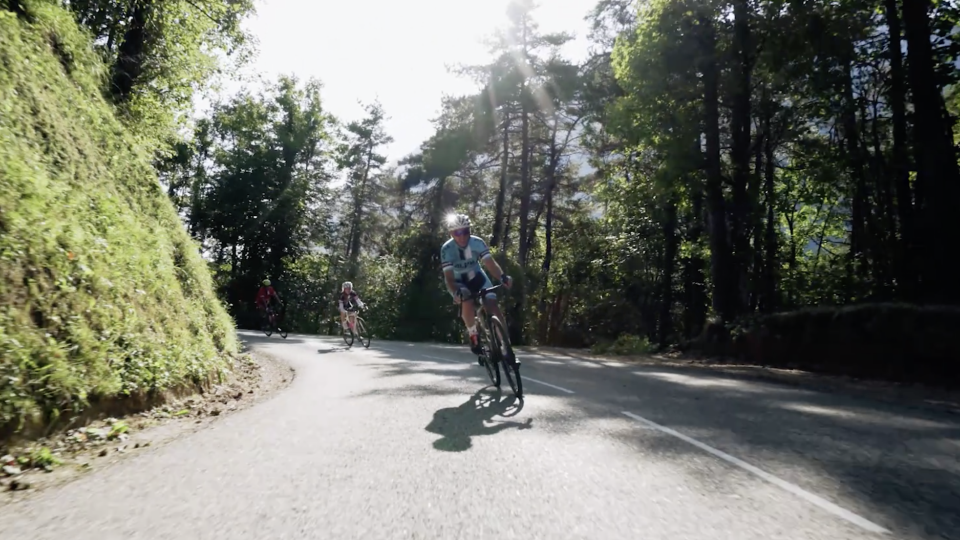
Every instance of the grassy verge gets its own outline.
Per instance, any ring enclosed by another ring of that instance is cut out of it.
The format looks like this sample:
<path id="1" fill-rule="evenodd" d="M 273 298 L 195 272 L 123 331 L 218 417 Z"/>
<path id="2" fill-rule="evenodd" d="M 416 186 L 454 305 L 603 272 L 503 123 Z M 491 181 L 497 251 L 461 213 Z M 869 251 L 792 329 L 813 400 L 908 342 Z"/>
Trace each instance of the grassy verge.
<path id="1" fill-rule="evenodd" d="M 115 117 L 112 107 L 101 98 L 102 66 L 92 49 L 89 38 L 79 30 L 69 14 L 52 4 L 28 1 L 25 15 L 0 9 L 0 439 L 65 424 L 96 405 L 150 396 L 185 386 L 200 385 L 222 374 L 237 346 L 232 322 L 214 292 L 206 266 L 163 192 L 150 165 L 151 154 Z"/>

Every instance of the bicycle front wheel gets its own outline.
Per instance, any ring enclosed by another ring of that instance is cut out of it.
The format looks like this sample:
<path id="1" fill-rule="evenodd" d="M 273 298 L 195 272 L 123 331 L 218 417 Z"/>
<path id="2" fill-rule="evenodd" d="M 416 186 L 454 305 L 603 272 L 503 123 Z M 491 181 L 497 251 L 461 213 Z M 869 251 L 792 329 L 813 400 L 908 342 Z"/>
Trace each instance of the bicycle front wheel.
<path id="1" fill-rule="evenodd" d="M 262 323 L 261 329 L 265 334 L 268 337 L 272 336 L 273 330 L 270 324 L 269 319 L 265 319 Z"/>
<path id="2" fill-rule="evenodd" d="M 344 341 L 346 343 L 347 347 L 351 347 L 354 341 L 354 334 L 349 328 L 345 329 L 341 326 L 341 330 Z"/>
<path id="3" fill-rule="evenodd" d="M 360 342 L 365 348 L 369 348 L 371 342 L 371 338 L 367 333 L 364 322 L 362 318 L 358 317 L 356 326 L 357 328 L 357 336 Z"/>
<path id="4" fill-rule="evenodd" d="M 503 365 L 503 370 L 510 386 L 517 398 L 523 398 L 522 382 L 519 369 L 520 365 L 517 361 L 511 346 L 506 328 L 502 321 L 495 316 L 491 316 L 490 321 L 491 325 L 492 341 L 495 348 L 497 358 Z"/>
<path id="5" fill-rule="evenodd" d="M 494 387 L 499 389 L 501 385 L 501 378 L 498 364 L 494 359 L 493 355 L 495 354 L 492 348 L 493 343 L 487 340 L 487 333 L 481 328 L 482 336 L 478 336 L 481 343 L 487 344 L 484 354 L 481 358 L 490 380 Z"/>

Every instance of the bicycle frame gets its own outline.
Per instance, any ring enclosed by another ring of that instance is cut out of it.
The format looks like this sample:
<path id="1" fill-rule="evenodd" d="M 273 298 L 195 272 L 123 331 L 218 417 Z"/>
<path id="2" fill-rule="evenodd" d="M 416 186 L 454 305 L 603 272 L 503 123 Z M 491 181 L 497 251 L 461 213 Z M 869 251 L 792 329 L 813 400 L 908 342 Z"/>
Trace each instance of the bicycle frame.
<path id="1" fill-rule="evenodd" d="M 264 316 L 267 322 L 272 325 L 276 325 L 276 319 L 279 315 L 278 311 L 271 305 L 267 305 L 264 311 Z"/>
<path id="2" fill-rule="evenodd" d="M 356 327 L 357 316 L 358 310 L 356 309 L 351 309 L 343 308 L 346 313 L 346 317 L 350 330 L 356 332 Z"/>
<path id="3" fill-rule="evenodd" d="M 499 284 L 490 287 L 482 289 L 476 294 L 472 294 L 468 297 L 461 297 L 461 304 L 459 307 L 461 319 L 462 317 L 463 302 L 472 301 L 475 307 L 476 320 L 483 328 L 485 335 L 489 336 L 490 332 L 490 326 L 488 320 L 491 315 L 488 312 L 484 301 L 486 294 L 500 288 L 503 284 Z M 504 319 L 504 324 L 507 324 Z"/>

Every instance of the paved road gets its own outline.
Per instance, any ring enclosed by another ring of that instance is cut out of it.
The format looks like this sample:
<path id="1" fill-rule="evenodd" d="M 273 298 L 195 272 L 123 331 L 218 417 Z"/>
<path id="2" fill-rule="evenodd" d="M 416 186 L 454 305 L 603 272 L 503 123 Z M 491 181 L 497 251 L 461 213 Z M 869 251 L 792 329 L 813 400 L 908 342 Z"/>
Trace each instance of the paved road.
<path id="1" fill-rule="evenodd" d="M 286 341 L 243 332 L 251 346 L 289 361 L 298 373 L 291 386 L 260 405 L 224 418 L 204 431 L 140 455 L 24 502 L 0 508 L 0 539 L 291 539 L 295 538 L 370 539 L 486 538 L 565 539 L 960 539 L 960 422 L 958 418 L 840 396 L 677 369 L 642 368 L 539 355 L 523 356 L 527 395 L 524 404 L 484 386 L 484 372 L 461 347 L 379 342 L 370 349 L 345 350 L 336 339 L 293 335 Z"/>

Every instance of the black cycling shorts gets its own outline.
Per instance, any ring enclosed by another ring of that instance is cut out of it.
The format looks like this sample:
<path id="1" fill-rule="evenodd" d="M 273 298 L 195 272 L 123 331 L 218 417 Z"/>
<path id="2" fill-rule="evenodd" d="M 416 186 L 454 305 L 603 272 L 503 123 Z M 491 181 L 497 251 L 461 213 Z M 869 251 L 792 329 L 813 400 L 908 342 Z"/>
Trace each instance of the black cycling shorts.
<path id="1" fill-rule="evenodd" d="M 456 282 L 465 287 L 475 296 L 481 289 L 490 287 L 493 285 L 484 272 L 478 272 L 473 279 L 468 280 L 466 279 L 457 279 Z M 485 296 L 491 299 L 496 299 L 496 293 L 493 291 L 489 291 Z"/>

